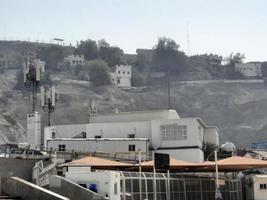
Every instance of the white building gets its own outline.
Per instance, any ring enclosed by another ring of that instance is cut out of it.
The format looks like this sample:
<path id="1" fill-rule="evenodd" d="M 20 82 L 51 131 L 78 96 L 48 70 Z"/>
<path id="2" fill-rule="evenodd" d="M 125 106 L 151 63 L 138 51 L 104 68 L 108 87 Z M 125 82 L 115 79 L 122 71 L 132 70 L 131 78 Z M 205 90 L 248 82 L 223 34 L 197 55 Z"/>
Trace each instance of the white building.
<path id="1" fill-rule="evenodd" d="M 68 166 L 68 171 L 65 176 L 66 178 L 67 179 L 80 185 L 84 186 L 88 189 L 94 188 L 94 191 L 102 196 L 112 200 L 120 200 L 121 198 L 121 194 L 120 173 L 115 171 L 107 171 L 91 172 L 91 171 L 90 167 L 80 167 L 70 166 L 69 168 Z"/>
<path id="2" fill-rule="evenodd" d="M 117 86 L 123 88 L 130 88 L 131 86 L 131 79 L 132 75 L 131 66 L 129 65 L 116 65 L 115 72 L 110 73 L 112 83 Z"/>
<path id="3" fill-rule="evenodd" d="M 36 148 L 40 148 L 41 142 L 41 118 L 39 113 L 37 112 L 33 113 L 35 114 L 28 114 L 27 117 L 27 142 L 29 146 L 30 144 L 30 148 L 34 149 Z"/>
<path id="4" fill-rule="evenodd" d="M 259 62 L 250 62 L 248 63 L 236 63 L 235 66 L 235 70 L 239 72 L 243 75 L 249 77 L 262 77 L 262 72 L 261 63 Z"/>
<path id="5" fill-rule="evenodd" d="M 149 141 L 149 150 L 151 154 L 153 151 L 167 153 L 173 158 L 178 159 L 196 162 L 201 162 L 204 158 L 202 149 L 203 147 L 203 142 L 209 142 L 219 145 L 219 137 L 217 127 L 208 127 L 200 118 L 180 118 L 178 114 L 175 110 L 160 110 L 158 111 L 150 111 L 128 112 L 91 115 L 89 124 L 73 125 L 46 127 L 44 133 L 45 142 L 43 143 L 47 146 L 50 141 L 54 139 L 72 138 L 84 133 L 86 138 L 96 139 L 105 138 L 147 138 Z M 123 149 L 129 152 L 133 150 L 143 149 L 144 142 L 128 144 L 128 148 Z M 74 148 L 74 143 L 68 143 L 61 139 L 61 144 L 57 143 L 59 149 L 64 144 L 66 149 Z M 122 149 L 123 145 L 119 145 L 115 148 Z M 113 150 L 110 151 L 112 154 Z"/>
<path id="6" fill-rule="evenodd" d="M 85 60 L 84 55 L 77 55 L 71 54 L 73 55 L 68 55 L 68 56 L 64 58 L 65 62 L 69 64 L 71 66 L 83 65 L 85 64 Z"/>
<path id="7" fill-rule="evenodd" d="M 267 175 L 261 174 L 254 175 L 256 174 L 246 177 L 246 185 L 245 183 L 246 189 L 246 199 L 251 200 L 265 200 L 267 196 Z"/>

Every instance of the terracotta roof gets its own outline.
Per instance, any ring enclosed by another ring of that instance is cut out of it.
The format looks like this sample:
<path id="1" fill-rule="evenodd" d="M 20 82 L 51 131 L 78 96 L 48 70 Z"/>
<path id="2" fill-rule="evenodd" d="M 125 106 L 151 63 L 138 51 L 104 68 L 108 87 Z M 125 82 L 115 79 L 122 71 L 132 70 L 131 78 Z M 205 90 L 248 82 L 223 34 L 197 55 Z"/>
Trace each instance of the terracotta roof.
<path id="1" fill-rule="evenodd" d="M 257 159 L 250 158 L 246 157 L 234 156 L 232 157 L 231 157 L 218 161 L 218 165 L 220 166 L 224 166 L 231 165 L 231 166 L 236 165 L 240 165 L 238 166 L 243 165 L 250 166 L 254 167 L 253 166 L 257 167 L 258 166 L 267 167 L 267 161 L 265 161 Z"/>
<path id="2" fill-rule="evenodd" d="M 119 162 L 110 160 L 97 157 L 87 156 L 89 157 L 87 157 L 70 162 L 63 165 L 61 166 L 72 166 L 85 165 L 93 167 L 127 167 L 131 167 L 132 165 L 127 163 Z"/>

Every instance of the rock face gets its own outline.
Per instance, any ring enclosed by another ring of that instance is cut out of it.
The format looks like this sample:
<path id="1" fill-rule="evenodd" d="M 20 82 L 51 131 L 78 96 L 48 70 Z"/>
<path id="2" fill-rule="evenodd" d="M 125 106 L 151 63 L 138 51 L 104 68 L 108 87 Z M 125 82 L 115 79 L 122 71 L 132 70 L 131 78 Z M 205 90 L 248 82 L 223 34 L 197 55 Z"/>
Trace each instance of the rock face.
<path id="1" fill-rule="evenodd" d="M 267 86 L 263 83 L 218 83 L 210 82 L 171 83 L 171 100 L 172 108 L 177 110 L 181 117 L 200 117 L 209 125 L 217 126 L 220 129 L 221 143 L 228 141 L 241 145 L 246 146 L 255 141 L 263 140 L 267 140 L 267 106 Z M 55 111 L 52 115 L 52 124 L 75 124 L 88 122 L 88 105 L 90 98 L 97 106 L 98 112 L 112 112 L 116 107 L 121 111 L 147 110 L 156 109 L 168 109 L 167 87 L 164 81 L 160 84 L 141 89 L 130 90 L 122 90 L 112 86 L 95 88 L 85 81 L 77 81 L 68 79 L 64 79 L 64 76 L 58 76 L 53 79 L 60 97 Z M 12 86 L 16 83 L 14 73 L 8 72 L 10 74 L 0 74 L 0 134 L 10 140 L 24 141 L 25 137 L 26 117 L 27 113 L 31 112 L 29 95 L 20 91 L 12 90 Z M 42 114 L 42 122 L 44 126 L 47 122 L 47 116 L 40 107 L 40 102 L 37 110 Z M 6 76 L 12 77 L 7 80 Z"/>

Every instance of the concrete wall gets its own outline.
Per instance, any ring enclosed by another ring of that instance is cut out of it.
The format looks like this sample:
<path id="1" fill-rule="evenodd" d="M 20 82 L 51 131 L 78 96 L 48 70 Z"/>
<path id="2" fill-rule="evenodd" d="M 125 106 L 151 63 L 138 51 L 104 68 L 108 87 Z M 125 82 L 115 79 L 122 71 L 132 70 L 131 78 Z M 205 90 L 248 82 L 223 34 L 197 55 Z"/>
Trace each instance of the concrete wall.
<path id="1" fill-rule="evenodd" d="M 61 140 L 48 140 L 47 144 L 48 148 L 52 147 L 54 149 L 58 149 L 59 145 L 65 144 L 66 151 L 71 152 L 72 150 L 84 152 L 108 152 L 117 153 L 128 152 L 128 149 L 129 145 L 135 145 L 135 148 L 137 152 L 140 148 L 143 153 L 147 153 L 149 144 L 148 145 L 148 140 L 140 140 L 136 139 L 128 140 L 118 140 L 98 139 L 94 140 L 80 139 L 65 139 Z"/>
<path id="2" fill-rule="evenodd" d="M 37 162 L 37 160 L 30 160 L 16 159 L 4 158 L 0 158 L 0 175 L 1 177 L 12 176 L 16 176 L 22 178 L 26 180 L 31 181 L 32 177 L 32 169 L 34 166 L 35 162 Z"/>
<path id="3" fill-rule="evenodd" d="M 14 196 L 18 196 L 25 200 L 69 200 L 69 199 L 63 196 L 59 195 L 55 193 L 33 184 L 22 179 L 17 177 L 2 177 L 1 180 L 1 194 L 5 195 Z"/>
<path id="4" fill-rule="evenodd" d="M 63 178 L 59 176 L 50 176 L 50 180 L 49 189 L 57 193 L 65 196 L 72 200 L 78 200 L 76 199 L 83 200 L 102 200 L 106 199 L 104 198 L 98 194 L 91 191 L 75 183 Z"/>

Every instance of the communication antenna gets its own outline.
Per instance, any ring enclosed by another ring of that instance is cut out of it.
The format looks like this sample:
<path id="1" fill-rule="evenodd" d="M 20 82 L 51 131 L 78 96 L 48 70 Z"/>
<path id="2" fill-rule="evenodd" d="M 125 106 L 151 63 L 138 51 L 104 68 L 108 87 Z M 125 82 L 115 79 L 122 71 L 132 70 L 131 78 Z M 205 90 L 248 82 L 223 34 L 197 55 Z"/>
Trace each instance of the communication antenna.
<path id="1" fill-rule="evenodd" d="M 51 126 L 51 112 L 52 114 L 55 110 L 55 107 L 56 103 L 58 100 L 58 95 L 54 86 L 53 86 L 50 88 L 41 87 L 41 102 L 43 111 L 48 113 L 48 126 Z"/>
<path id="2" fill-rule="evenodd" d="M 24 84 L 26 88 L 32 88 L 32 109 L 33 113 L 35 112 L 36 100 L 37 99 L 36 97 L 37 89 L 39 85 L 41 78 L 41 72 L 44 71 L 44 70 L 41 64 L 40 60 L 33 58 L 36 56 L 32 53 L 31 57 L 27 59 L 27 61 L 23 63 L 23 68 Z"/>

